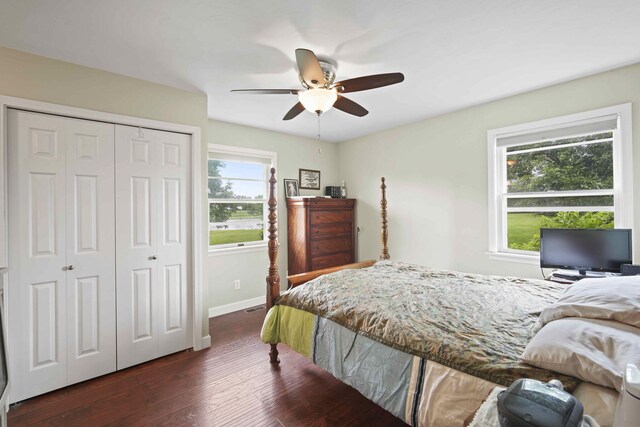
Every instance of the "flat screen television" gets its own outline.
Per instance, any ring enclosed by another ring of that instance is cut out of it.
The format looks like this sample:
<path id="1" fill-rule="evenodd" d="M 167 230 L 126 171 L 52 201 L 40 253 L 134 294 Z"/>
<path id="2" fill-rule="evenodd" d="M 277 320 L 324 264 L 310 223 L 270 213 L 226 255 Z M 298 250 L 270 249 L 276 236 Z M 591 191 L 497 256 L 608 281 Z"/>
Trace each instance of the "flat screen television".
<path id="1" fill-rule="evenodd" d="M 630 229 L 568 229 L 540 228 L 540 264 L 542 268 L 558 268 L 578 270 L 583 276 L 587 271 L 620 272 L 620 264 L 632 264 L 632 235 Z"/>

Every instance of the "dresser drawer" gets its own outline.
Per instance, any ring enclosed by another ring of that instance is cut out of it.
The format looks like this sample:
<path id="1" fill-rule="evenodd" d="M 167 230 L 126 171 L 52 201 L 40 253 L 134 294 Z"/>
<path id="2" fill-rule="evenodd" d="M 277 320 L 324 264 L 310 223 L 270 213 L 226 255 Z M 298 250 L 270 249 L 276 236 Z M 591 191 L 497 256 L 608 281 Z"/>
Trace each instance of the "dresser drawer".
<path id="1" fill-rule="evenodd" d="M 333 238 L 321 240 L 312 240 L 310 243 L 310 247 L 311 255 L 314 256 L 333 254 L 333 253 L 351 251 L 352 247 L 352 236 L 344 237 Z"/>
<path id="2" fill-rule="evenodd" d="M 337 266 L 348 264 L 354 262 L 353 254 L 350 251 L 345 253 L 340 253 L 332 255 L 321 256 L 317 257 L 313 257 L 311 263 L 311 270 L 317 270 Z"/>
<path id="3" fill-rule="evenodd" d="M 333 211 L 312 210 L 310 213 L 310 221 L 311 225 L 327 224 L 336 223 L 352 223 L 353 212 L 346 210 L 331 210 Z"/>
<path id="4" fill-rule="evenodd" d="M 353 229 L 353 225 L 350 223 L 335 223 L 333 224 L 322 224 L 311 227 L 310 231 L 311 239 L 315 239 L 330 236 L 344 234 L 348 234 L 352 233 Z"/>

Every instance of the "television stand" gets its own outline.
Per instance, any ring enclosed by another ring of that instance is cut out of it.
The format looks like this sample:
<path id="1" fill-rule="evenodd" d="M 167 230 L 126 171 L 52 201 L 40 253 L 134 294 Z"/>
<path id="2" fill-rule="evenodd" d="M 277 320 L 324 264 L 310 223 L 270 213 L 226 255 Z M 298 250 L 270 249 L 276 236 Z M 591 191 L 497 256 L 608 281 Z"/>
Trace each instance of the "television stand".
<path id="1" fill-rule="evenodd" d="M 601 272 L 597 272 L 584 270 L 577 270 L 557 269 L 552 271 L 550 275 L 545 279 L 547 280 L 554 281 L 562 283 L 573 283 L 580 280 L 587 278 L 600 278 L 613 277 L 620 276 L 620 273 Z"/>

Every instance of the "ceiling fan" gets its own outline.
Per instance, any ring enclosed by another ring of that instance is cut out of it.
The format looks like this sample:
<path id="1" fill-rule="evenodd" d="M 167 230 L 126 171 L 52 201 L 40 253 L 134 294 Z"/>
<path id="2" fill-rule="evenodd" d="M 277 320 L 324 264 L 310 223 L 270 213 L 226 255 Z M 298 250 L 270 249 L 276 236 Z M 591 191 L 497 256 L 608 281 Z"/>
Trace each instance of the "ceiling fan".
<path id="1" fill-rule="evenodd" d="M 340 94 L 361 91 L 397 84 L 404 81 L 404 75 L 400 73 L 391 73 L 372 75 L 354 78 L 338 82 L 334 82 L 336 74 L 336 66 L 324 58 L 319 60 L 311 50 L 299 48 L 295 50 L 300 82 L 304 89 L 242 89 L 230 91 L 236 93 L 259 94 L 284 94 L 297 95 L 299 101 L 288 111 L 282 120 L 290 120 L 297 116 L 305 109 L 318 115 L 333 107 L 350 114 L 360 117 L 367 115 L 368 111 L 357 103 Z"/>

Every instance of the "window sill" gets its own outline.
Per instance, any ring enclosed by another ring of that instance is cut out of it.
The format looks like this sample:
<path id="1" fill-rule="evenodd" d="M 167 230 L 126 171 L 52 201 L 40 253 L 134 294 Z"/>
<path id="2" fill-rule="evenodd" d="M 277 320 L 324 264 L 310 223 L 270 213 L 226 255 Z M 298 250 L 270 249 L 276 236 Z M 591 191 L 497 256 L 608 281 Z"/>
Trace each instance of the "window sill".
<path id="1" fill-rule="evenodd" d="M 489 259 L 503 261 L 515 262 L 519 263 L 535 265 L 540 265 L 540 260 L 539 255 L 519 254 L 515 253 L 501 252 L 486 252 Z"/>
<path id="2" fill-rule="evenodd" d="M 268 247 L 267 243 L 260 244 L 245 246 L 230 247 L 215 249 L 209 248 L 208 254 L 210 257 L 215 256 L 233 255 L 242 253 L 259 252 L 266 252 Z"/>

